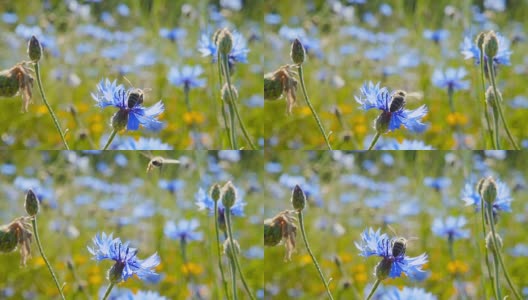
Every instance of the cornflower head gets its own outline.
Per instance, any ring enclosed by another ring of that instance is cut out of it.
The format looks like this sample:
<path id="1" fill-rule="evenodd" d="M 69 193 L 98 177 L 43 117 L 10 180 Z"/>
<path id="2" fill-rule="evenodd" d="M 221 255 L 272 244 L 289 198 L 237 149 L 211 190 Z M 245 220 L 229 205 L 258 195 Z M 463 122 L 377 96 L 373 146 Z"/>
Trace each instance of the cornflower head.
<path id="1" fill-rule="evenodd" d="M 99 261 L 107 259 L 115 261 L 115 264 L 109 269 L 108 276 L 109 281 L 113 283 L 118 283 L 126 280 L 136 274 L 141 280 L 148 280 L 160 276 L 152 270 L 160 263 L 160 259 L 157 253 L 155 253 L 146 259 L 142 260 L 138 259 L 136 255 L 138 251 L 136 248 L 129 247 L 129 242 L 123 243 L 121 242 L 120 238 L 113 239 L 112 234 L 107 235 L 103 232 L 102 234 L 97 234 L 93 239 L 93 247 L 87 247 L 89 252 L 93 255 L 94 260 Z"/>
<path id="2" fill-rule="evenodd" d="M 111 82 L 107 79 L 101 80 L 97 87 L 97 92 L 91 94 L 92 98 L 97 102 L 97 106 L 104 108 L 109 106 L 113 106 L 119 109 L 112 118 L 111 124 L 114 129 L 119 131 L 124 129 L 131 130 L 138 130 L 140 125 L 150 130 L 159 130 L 163 127 L 163 123 L 157 120 L 158 116 L 164 111 L 164 106 L 161 100 L 149 108 L 143 106 L 143 90 L 132 88 L 127 89 L 122 85 L 117 85 L 115 81 Z"/>
<path id="3" fill-rule="evenodd" d="M 456 217 L 449 216 L 444 220 L 440 218 L 436 218 L 433 222 L 432 228 L 432 232 L 436 235 L 440 237 L 446 237 L 449 239 L 447 240 L 465 239 L 469 238 L 470 234 L 468 229 L 463 229 L 467 222 L 466 218 L 462 216 Z"/>
<path id="4" fill-rule="evenodd" d="M 237 31 L 231 32 L 232 39 L 231 50 L 229 51 L 228 58 L 230 67 L 236 63 L 247 63 L 247 55 L 250 51 L 247 47 L 247 42 L 245 38 Z M 212 56 L 212 62 L 216 62 L 218 55 L 218 41 L 214 39 L 217 37 L 210 38 L 208 34 L 203 33 L 200 38 L 198 47 L 198 51 L 201 52 L 202 56 L 205 57 Z"/>
<path id="5" fill-rule="evenodd" d="M 500 211 L 511 212 L 511 201 L 513 200 L 511 196 L 511 192 L 508 186 L 504 183 L 498 179 L 495 179 L 496 189 L 496 197 L 490 201 L 493 209 L 493 213 L 496 214 L 500 212 Z M 479 190 L 479 186 L 471 182 L 466 182 L 463 189 L 461 193 L 461 198 L 466 204 L 466 206 L 474 205 L 477 211 L 481 209 L 481 194 Z M 489 205 L 487 201 L 484 201 L 485 206 Z"/>
<path id="6" fill-rule="evenodd" d="M 366 111 L 374 108 L 382 111 L 376 120 L 374 128 L 381 134 L 398 129 L 402 126 L 413 132 L 421 132 L 426 129 L 426 125 L 420 121 L 427 114 L 427 107 L 423 105 L 414 110 L 409 110 L 405 109 L 406 101 L 405 102 L 406 93 L 403 91 L 396 91 L 390 92 L 386 87 L 380 87 L 379 83 L 375 85 L 372 82 L 364 83 L 360 90 L 361 95 L 354 98 L 360 104 L 362 109 Z"/>
<path id="7" fill-rule="evenodd" d="M 473 58 L 476 65 L 480 64 L 480 56 L 484 47 L 484 41 L 485 37 L 491 33 L 482 33 L 477 37 L 477 41 L 473 42 L 469 37 L 465 37 L 463 42 L 461 46 L 461 52 L 464 56 L 464 59 L 468 59 Z M 499 33 L 492 33 L 496 36 L 497 42 L 497 49 L 496 54 L 492 56 L 494 66 L 501 65 L 510 65 L 510 57 L 512 53 L 510 49 L 510 41 Z M 488 58 L 487 54 L 484 52 L 484 62 L 486 62 Z"/>
<path id="8" fill-rule="evenodd" d="M 427 255 L 424 253 L 416 257 L 410 257 L 405 255 L 406 249 L 406 240 L 400 237 L 390 238 L 385 234 L 380 234 L 380 228 L 376 231 L 370 228 L 361 234 L 361 243 L 354 243 L 360 251 L 360 255 L 365 257 L 374 256 L 378 256 L 383 259 L 376 266 L 374 274 L 378 280 L 383 280 L 387 278 L 394 278 L 401 277 L 402 273 L 407 275 L 410 279 L 418 279 L 424 272 L 421 267 L 427 262 Z"/>
<path id="9" fill-rule="evenodd" d="M 386 300 L 435 300 L 438 298 L 432 294 L 427 292 L 420 288 L 415 288 L 403 287 L 403 290 L 398 289 L 391 289 L 384 295 L 383 299 Z"/>
<path id="10" fill-rule="evenodd" d="M 183 242 L 198 241 L 202 240 L 203 236 L 203 232 L 198 232 L 195 230 L 199 227 L 199 223 L 197 219 L 192 219 L 190 220 L 180 220 L 177 225 L 173 221 L 169 221 L 165 224 L 164 231 L 165 235 L 170 238 L 175 240 L 179 240 Z"/>
<path id="11" fill-rule="evenodd" d="M 447 39 L 449 36 L 449 31 L 444 29 L 435 30 L 431 30 L 427 29 L 428 30 L 424 30 L 423 35 L 424 38 L 431 40 L 436 43 L 438 43 L 443 40 Z"/>
<path id="12" fill-rule="evenodd" d="M 446 88 L 450 91 L 461 90 L 468 90 L 470 85 L 468 80 L 463 80 L 466 75 L 467 75 L 467 71 L 462 67 L 457 69 L 453 68 L 449 68 L 444 71 L 440 69 L 436 69 L 433 74 L 432 79 L 432 83 L 436 86 L 440 88 Z"/>
<path id="13" fill-rule="evenodd" d="M 175 67 L 171 67 L 171 68 L 168 74 L 168 79 L 171 84 L 177 86 L 182 86 L 185 90 L 189 90 L 192 88 L 201 88 L 206 86 L 206 80 L 198 77 L 203 73 L 202 67 L 198 65 L 196 66 L 190 66 L 186 65 L 179 69 Z"/>

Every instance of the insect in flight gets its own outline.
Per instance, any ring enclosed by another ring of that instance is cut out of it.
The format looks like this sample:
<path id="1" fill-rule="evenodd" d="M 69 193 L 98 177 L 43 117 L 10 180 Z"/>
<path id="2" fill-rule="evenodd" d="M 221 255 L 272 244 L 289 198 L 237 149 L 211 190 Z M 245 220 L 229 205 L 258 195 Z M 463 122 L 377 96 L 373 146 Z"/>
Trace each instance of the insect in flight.
<path id="1" fill-rule="evenodd" d="M 161 168 L 165 165 L 170 164 L 180 164 L 180 161 L 175 159 L 169 159 L 159 156 L 152 156 L 148 154 L 142 153 L 142 155 L 150 159 L 149 163 L 147 165 L 147 173 L 148 173 L 154 169 L 159 168 L 161 172 Z"/>

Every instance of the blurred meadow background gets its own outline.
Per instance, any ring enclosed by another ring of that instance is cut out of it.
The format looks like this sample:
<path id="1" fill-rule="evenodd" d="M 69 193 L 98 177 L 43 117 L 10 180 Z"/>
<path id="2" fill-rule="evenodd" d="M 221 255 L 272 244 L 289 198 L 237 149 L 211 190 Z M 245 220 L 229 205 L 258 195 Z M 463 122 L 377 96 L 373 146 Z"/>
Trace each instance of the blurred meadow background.
<path id="1" fill-rule="evenodd" d="M 160 132 L 130 131 L 119 135 L 113 148 L 123 148 L 121 141 L 132 138 L 136 141 L 130 148 L 162 150 L 179 149 L 225 149 L 229 145 L 220 111 L 222 105 L 217 67 L 211 56 L 203 57 L 198 47 L 211 41 L 214 31 L 226 27 L 241 34 L 248 61 L 235 63 L 232 81 L 239 93 L 239 111 L 255 144 L 264 136 L 261 124 L 263 101 L 260 77 L 262 70 L 262 1 L 200 1 L 160 0 L 144 1 L 134 0 L 112 1 L 91 0 L 31 1 L 16 1 L 0 0 L 0 69 L 8 69 L 17 63 L 27 60 L 27 44 L 33 34 L 39 39 L 45 51 L 40 64 L 44 90 L 64 130 L 68 130 L 65 138 L 73 149 L 99 149 L 111 131 L 110 120 L 116 108 L 100 109 L 90 95 L 97 91 L 96 86 L 102 79 L 116 80 L 127 88 L 134 87 L 146 90 L 144 106 L 148 107 L 161 100 L 166 107 L 160 119 L 166 124 Z M 8 149 L 60 149 L 61 141 L 43 103 L 36 82 L 33 88 L 33 101 L 28 112 L 22 113 L 21 97 L 2 98 L 0 116 L 3 121 L 0 130 L 1 137 L 0 148 Z M 170 75 L 171 69 L 181 72 L 186 65 L 203 70 L 180 77 Z M 192 83 L 189 96 L 191 110 L 187 112 L 182 79 Z M 148 139 L 138 142 L 140 137 Z"/>
<path id="2" fill-rule="evenodd" d="M 517 289 L 523 293 L 522 299 L 528 298 L 528 278 L 525 271 L 528 266 L 527 221 L 528 223 L 526 153 L 498 151 L 477 152 L 463 151 L 454 152 L 434 151 L 376 151 L 375 153 L 304 151 L 293 156 L 288 152 L 269 153 L 265 165 L 267 175 L 266 188 L 265 219 L 272 218 L 283 210 L 293 210 L 290 200 L 292 188 L 297 184 L 306 192 L 308 203 L 303 213 L 307 237 L 335 299 L 365 299 L 375 280 L 374 268 L 381 259 L 377 257 L 363 258 L 354 243 L 361 241 L 360 235 L 366 228 L 379 229 L 391 237 L 402 236 L 408 240 L 406 255 L 414 257 L 426 252 L 429 262 L 423 267 L 426 272 L 421 280 L 415 281 L 405 277 L 384 280 L 373 299 L 494 299 L 483 257 L 485 244 L 482 234 L 481 219 L 474 206 L 466 206 L 463 191 L 474 192 L 476 182 L 483 176 L 491 175 L 505 184 L 512 197 L 511 212 L 500 211 L 496 230 L 502 237 L 504 262 Z M 323 285 L 307 252 L 298 228 L 296 240 L 297 246 L 289 261 L 285 261 L 285 246 L 265 247 L 265 299 L 328 299 Z M 464 218 L 467 223 L 453 227 L 456 233 L 464 232 L 465 238 L 454 239 L 452 259 L 449 252 L 447 235 L 439 236 L 432 231 L 436 219 L 445 221 L 447 217 Z M 384 292 L 392 288 L 400 289 L 404 287 L 419 288 L 433 295 L 429 298 L 388 297 Z M 502 296 L 514 298 L 502 276 Z"/>
<path id="3" fill-rule="evenodd" d="M 306 48 L 307 58 L 303 66 L 308 94 L 323 123 L 334 149 L 366 149 L 375 133 L 373 123 L 379 110 L 363 111 L 354 99 L 363 83 L 371 81 L 393 90 L 402 89 L 413 95 L 407 98 L 407 108 L 413 110 L 425 104 L 429 111 L 423 120 L 428 126 L 423 133 L 411 133 L 403 128 L 382 136 L 377 148 L 391 148 L 391 144 L 418 140 L 421 144 L 397 147 L 417 150 L 426 148 L 443 149 L 492 149 L 490 141 L 485 134 L 486 122 L 483 115 L 483 93 L 479 66 L 460 52 L 465 36 L 471 43 L 482 30 L 494 30 L 504 36 L 508 42 L 506 49 L 512 50 L 510 65 L 499 65 L 497 73 L 497 83 L 504 100 L 502 105 L 507 122 L 515 140 L 524 147 L 528 147 L 526 117 L 528 105 L 528 96 L 525 81 L 528 63 L 526 36 L 528 9 L 528 2 L 520 0 L 449 1 L 445 0 L 417 1 L 314 0 L 310 1 L 265 1 L 266 11 L 264 18 L 264 46 L 270 50 L 264 53 L 265 73 L 272 72 L 285 64 L 291 64 L 290 47 L 293 40 L 298 37 Z M 297 93 L 297 104 L 291 115 L 287 116 L 285 101 L 266 101 L 264 112 L 267 147 L 274 149 L 324 149 L 324 141 L 298 86 Z M 463 69 L 459 74 L 448 76 L 452 83 L 462 88 L 454 90 L 454 113 L 450 109 L 447 88 L 432 78 L 435 71 L 445 72 L 448 68 Z M 513 149 L 506 139 L 505 132 L 501 130 L 501 141 L 503 149 Z"/>
<path id="4" fill-rule="evenodd" d="M 155 271 L 161 275 L 158 280 L 140 280 L 135 276 L 118 285 L 109 299 L 133 299 L 126 296 L 143 290 L 159 294 L 147 299 L 219 299 L 223 295 L 218 266 L 213 217 L 207 209 L 200 210 L 196 202 L 202 202 L 214 183 L 223 184 L 230 180 L 238 190 L 238 200 L 242 205 L 243 215 L 232 217 L 234 238 L 240 243 L 239 261 L 251 290 L 262 295 L 264 278 L 262 273 L 264 253 L 261 226 L 263 215 L 263 157 L 261 152 L 245 152 L 231 151 L 209 152 L 204 151 L 182 152 L 171 151 L 150 153 L 130 152 L 36 152 L 17 151 L 2 153 L 3 162 L 0 166 L 0 189 L 3 199 L 0 203 L 0 224 L 6 224 L 15 218 L 26 215 L 24 208 L 24 195 L 30 187 L 40 199 L 41 207 L 38 217 L 40 237 L 45 252 L 55 270 L 60 283 L 64 283 L 65 299 L 100 299 L 108 284 L 107 271 L 113 264 L 108 261 L 95 262 L 87 249 L 96 233 L 112 233 L 124 242 L 130 241 L 130 246 L 138 249 L 138 257 L 143 260 L 157 251 L 162 261 Z M 60 299 L 57 290 L 33 239 L 31 259 L 22 267 L 18 251 L 0 255 L 0 299 Z M 180 240 L 177 236 L 173 239 L 166 234 L 167 222 L 173 222 L 186 237 L 187 264 L 183 262 Z M 168 165 L 146 172 L 149 159 L 145 154 L 180 160 L 180 165 Z M 179 225 L 183 221 L 196 222 L 195 228 Z M 228 265 L 224 255 L 224 270 L 228 273 Z M 239 296 L 245 296 L 239 281 Z"/>

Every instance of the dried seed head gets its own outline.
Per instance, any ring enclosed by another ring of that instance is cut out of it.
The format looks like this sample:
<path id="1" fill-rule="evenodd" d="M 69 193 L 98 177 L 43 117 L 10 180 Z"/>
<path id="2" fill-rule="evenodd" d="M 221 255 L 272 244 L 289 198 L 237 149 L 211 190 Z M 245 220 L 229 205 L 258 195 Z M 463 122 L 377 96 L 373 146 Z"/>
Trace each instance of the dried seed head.
<path id="1" fill-rule="evenodd" d="M 233 249 L 235 252 L 233 253 L 238 254 L 240 253 L 240 248 L 239 243 L 235 240 L 233 238 L 233 242 L 234 248 L 231 243 L 231 238 L 230 240 L 229 238 L 225 240 L 223 246 L 223 250 L 224 254 L 228 256 L 228 257 L 232 257 L 233 251 L 232 253 Z"/>
<path id="2" fill-rule="evenodd" d="M 21 94 L 23 101 L 23 111 L 27 111 L 30 102 L 32 97 L 33 77 L 31 74 L 32 70 L 27 66 L 27 63 L 23 62 L 16 65 L 10 69 L 0 71 L 0 97 L 12 97 L 18 94 Z"/>
<path id="3" fill-rule="evenodd" d="M 295 224 L 296 219 L 292 215 L 293 211 L 286 211 L 281 212 L 271 219 L 266 219 L 264 222 L 264 242 L 265 246 L 275 246 L 282 242 L 284 243 L 286 249 L 285 258 L 284 256 L 285 261 L 291 260 L 291 254 L 295 251 L 296 243 L 297 226 Z"/>
<path id="4" fill-rule="evenodd" d="M 38 63 L 42 55 L 42 48 L 40 43 L 36 37 L 32 36 L 28 44 L 28 55 L 31 61 Z"/>
<path id="5" fill-rule="evenodd" d="M 291 70 L 291 66 L 287 65 L 281 67 L 273 73 L 269 73 L 265 74 L 264 79 L 264 99 L 269 101 L 280 99 L 283 95 L 286 99 L 287 105 L 287 110 L 288 114 L 291 114 L 292 109 L 296 102 L 296 91 L 298 83 L 294 76 L 295 72 Z"/>
<path id="6" fill-rule="evenodd" d="M 111 120 L 111 125 L 113 129 L 119 132 L 125 129 L 128 123 L 129 115 L 128 111 L 121 109 L 120 108 L 113 116 Z"/>
<path id="7" fill-rule="evenodd" d="M 222 100 L 228 103 L 229 103 L 231 99 L 231 95 L 229 91 L 229 86 L 226 82 L 222 88 L 221 92 L 222 98 Z M 231 85 L 231 92 L 233 96 L 235 101 L 238 99 L 238 92 L 237 88 L 233 85 Z"/>
<path id="8" fill-rule="evenodd" d="M 486 244 L 486 248 L 492 251 L 493 252 L 495 252 L 495 249 L 493 241 L 493 235 L 491 231 L 487 234 L 487 235 L 485 239 Z M 502 239 L 498 233 L 496 233 L 495 236 L 499 250 L 502 249 L 503 245 Z"/>
<path id="9" fill-rule="evenodd" d="M 34 192 L 30 189 L 27 193 L 26 195 L 25 202 L 25 208 L 28 215 L 33 217 L 37 215 L 39 211 L 39 201 L 37 197 Z"/>
<path id="10" fill-rule="evenodd" d="M 485 178 L 481 186 L 481 188 L 479 192 L 482 198 L 490 205 L 494 202 L 497 196 L 497 185 L 494 179 L 490 176 L 486 178 Z"/>
<path id="11" fill-rule="evenodd" d="M 304 63 L 305 59 L 305 49 L 299 39 L 295 39 L 292 44 L 291 49 L 290 56 L 293 62 L 298 65 Z"/>
<path id="12" fill-rule="evenodd" d="M 498 39 L 496 33 L 493 31 L 489 31 L 486 35 L 484 39 L 484 51 L 487 57 L 489 58 L 493 58 L 497 55 L 498 51 Z"/>
<path id="13" fill-rule="evenodd" d="M 31 257 L 31 246 L 32 228 L 30 222 L 29 224 L 30 218 L 28 217 L 19 217 L 10 223 L 6 225 L 0 226 L 0 253 L 7 253 L 11 252 L 15 250 L 16 246 L 18 246 L 21 257 L 21 264 L 25 265 L 28 258 Z"/>
<path id="14" fill-rule="evenodd" d="M 497 99 L 496 100 L 494 90 L 492 86 L 489 86 L 485 94 L 485 98 L 487 102 L 490 106 L 495 107 Z M 503 97 L 502 96 L 499 90 L 497 90 L 499 97 Z"/>
<path id="15" fill-rule="evenodd" d="M 214 202 L 217 202 L 220 198 L 221 193 L 220 186 L 219 184 L 215 184 L 211 187 L 210 191 L 210 195 Z"/>
<path id="16" fill-rule="evenodd" d="M 223 55 L 229 55 L 232 49 L 233 45 L 233 37 L 230 31 L 226 28 L 224 28 L 219 32 L 217 37 L 216 39 L 219 53 Z"/>
<path id="17" fill-rule="evenodd" d="M 297 211 L 301 211 L 305 208 L 306 202 L 306 197 L 303 191 L 298 184 L 293 188 L 291 200 L 293 208 Z"/>
<path id="18" fill-rule="evenodd" d="M 234 204 L 236 200 L 237 196 L 236 188 L 234 186 L 229 180 L 223 187 L 222 190 L 222 203 L 226 209 L 230 209 Z"/>

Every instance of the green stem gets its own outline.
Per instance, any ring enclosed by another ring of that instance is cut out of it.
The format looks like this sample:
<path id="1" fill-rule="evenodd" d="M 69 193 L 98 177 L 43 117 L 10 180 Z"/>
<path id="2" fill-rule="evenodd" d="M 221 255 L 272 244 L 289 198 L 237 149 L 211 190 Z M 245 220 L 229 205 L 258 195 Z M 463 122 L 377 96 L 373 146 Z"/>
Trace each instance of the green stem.
<path id="1" fill-rule="evenodd" d="M 117 130 L 113 129 L 112 133 L 111 134 L 104 147 L 103 146 L 103 150 L 107 150 L 110 145 L 115 137 L 117 133 Z"/>
<path id="2" fill-rule="evenodd" d="M 455 110 L 453 96 L 454 92 L 453 88 L 449 87 L 448 90 L 448 96 L 451 113 L 454 115 L 455 114 Z M 458 135 L 458 138 L 461 138 L 462 136 L 460 132 L 460 128 L 458 124 L 457 125 L 455 121 L 455 135 Z M 457 147 L 460 148 L 461 148 L 458 142 L 459 142 L 457 139 Z"/>
<path id="3" fill-rule="evenodd" d="M 501 295 L 499 278 L 498 275 L 498 268 L 499 268 L 498 264 L 498 260 L 496 254 L 496 249 L 494 244 L 493 246 L 494 249 L 491 249 L 494 264 L 493 265 L 494 269 L 494 273 L 492 282 L 495 288 L 494 291 L 496 299 L 502 299 Z M 485 215 L 487 224 L 490 224 L 491 220 L 490 212 L 489 211 L 486 207 L 482 207 L 482 209 L 486 209 L 486 213 Z"/>
<path id="4" fill-rule="evenodd" d="M 237 137 L 236 138 L 235 122 L 234 109 L 232 103 L 228 103 L 229 117 L 230 121 L 230 125 L 231 137 L 233 142 L 234 150 L 238 150 Z"/>
<path id="5" fill-rule="evenodd" d="M 482 231 L 482 240 L 485 240 L 486 236 L 486 226 L 485 228 L 486 220 L 486 216 L 484 208 L 484 201 L 482 197 L 481 197 L 480 201 L 481 205 L 481 211 Z M 492 272 L 490 267 L 488 251 L 486 247 L 484 248 L 485 254 L 485 261 L 488 272 L 489 277 L 492 278 Z M 492 284 L 492 288 L 493 294 L 496 294 L 494 284 Z M 484 290 L 485 298 L 487 298 L 486 292 L 485 288 Z M 483 283 L 483 287 L 485 286 Z M 476 245 L 479 247 L 481 246 Z"/>
<path id="6" fill-rule="evenodd" d="M 505 130 L 509 139 L 515 150 L 519 150 L 518 146 L 514 140 L 507 124 L 504 117 L 502 110 L 502 97 L 500 97 L 497 89 L 495 77 L 495 72 L 493 68 L 493 61 L 491 57 L 488 60 L 488 68 L 490 73 L 490 77 L 495 97 L 495 103 L 501 119 Z"/>
<path id="7" fill-rule="evenodd" d="M 32 220 L 33 229 L 35 237 L 36 242 L 40 253 L 48 269 L 51 274 L 57 289 L 58 290 L 60 295 L 63 300 L 65 299 L 65 297 L 59 283 L 57 278 L 45 254 L 44 253 L 40 240 L 38 232 L 37 220 L 37 216 L 34 216 Z"/>
<path id="8" fill-rule="evenodd" d="M 482 88 L 484 95 L 484 105 L 485 117 L 488 129 L 489 136 L 493 149 L 498 149 L 493 137 L 493 131 L 489 115 L 488 105 L 485 94 L 486 94 L 485 79 L 485 73 L 484 68 L 483 55 L 480 55 L 480 59 L 481 75 Z"/>
<path id="9" fill-rule="evenodd" d="M 242 282 L 245 289 L 250 298 L 253 300 L 255 299 L 249 288 L 249 287 L 245 279 L 245 277 L 241 270 L 237 255 L 235 251 L 232 251 L 233 260 L 237 269 Z M 226 224 L 229 235 L 229 237 L 231 245 L 235 245 L 233 243 L 232 227 L 231 218 L 231 214 L 229 209 L 226 209 L 225 212 L 226 220 Z"/>
<path id="10" fill-rule="evenodd" d="M 498 258 L 498 260 L 502 269 L 507 282 L 510 288 L 513 292 L 516 298 L 516 299 L 521 300 L 521 296 L 520 295 L 514 286 L 507 270 L 505 267 L 501 252 L 500 253 L 499 245 L 496 238 L 496 232 L 494 222 L 495 222 L 492 211 L 492 207 L 491 205 L 489 209 L 488 209 L 490 217 L 490 222 L 492 234 L 493 244 L 496 251 L 495 252 Z"/>
<path id="11" fill-rule="evenodd" d="M 229 299 L 229 296 L 227 282 L 225 278 L 224 272 L 221 260 L 221 247 L 219 235 L 218 220 L 218 202 L 214 200 L 214 214 L 215 230 L 217 246 L 218 256 L 218 265 L 221 275 L 222 282 L 224 287 L 225 295 L 226 293 L 226 298 Z"/>
<path id="12" fill-rule="evenodd" d="M 231 100 L 230 102 L 232 105 L 240 126 L 240 128 L 241 128 L 245 138 L 250 145 L 253 150 L 257 150 L 250 137 L 240 116 L 237 105 L 237 99 L 234 98 L 233 92 L 231 88 L 231 86 L 232 88 L 230 76 L 231 77 L 228 65 L 228 59 L 227 55 L 224 55 L 223 60 L 223 64 L 226 81 L 229 88 L 229 96 Z"/>
<path id="13" fill-rule="evenodd" d="M 231 255 L 229 254 L 228 253 L 230 263 L 230 267 L 232 279 L 232 287 L 233 299 L 236 300 L 238 299 L 237 293 L 236 282 L 236 267 L 233 259 Z M 235 250 L 232 248 L 231 254 L 232 252 L 233 254 Z M 233 247 L 233 244 L 231 244 L 232 246 Z"/>
<path id="14" fill-rule="evenodd" d="M 103 298 L 102 299 L 102 300 L 106 300 L 109 296 L 115 284 L 114 283 L 110 283 L 107 288 Z"/>
<path id="15" fill-rule="evenodd" d="M 44 103 L 45 104 L 57 130 L 59 133 L 62 141 L 66 149 L 69 150 L 69 147 L 65 139 L 65 137 L 57 118 L 53 110 L 49 104 L 43 90 L 41 80 L 39 64 L 35 62 L 34 68 L 35 66 L 35 71 L 37 79 L 38 87 Z"/>
<path id="16" fill-rule="evenodd" d="M 332 148 L 329 142 L 328 137 L 326 134 L 322 124 L 315 110 L 310 101 L 305 87 L 303 71 L 303 69 L 301 63 L 298 67 L 299 78 L 300 80 L 303 93 L 306 102 L 310 109 L 315 120 L 324 139 L 327 147 L 330 151 Z"/>
<path id="17" fill-rule="evenodd" d="M 230 128 L 228 124 L 227 115 L 225 109 L 224 102 L 222 101 L 221 100 L 222 104 L 221 106 L 222 110 L 221 110 L 225 128 L 226 128 L 226 134 L 230 143 L 231 149 L 235 149 L 231 134 Z M 222 86 L 222 72 L 220 54 L 218 50 L 217 59 L 217 64 L 219 83 L 219 88 L 221 94 Z"/>
<path id="18" fill-rule="evenodd" d="M 372 141 L 371 142 L 370 146 L 369 146 L 368 150 L 372 150 L 376 144 L 378 140 L 381 135 L 381 133 L 377 132 Z"/>
<path id="19" fill-rule="evenodd" d="M 376 280 L 373 287 L 372 288 L 366 300 L 370 300 L 374 294 L 378 287 L 381 282 L 381 280 L 380 279 L 376 279 Z"/>
<path id="20" fill-rule="evenodd" d="M 196 127 L 195 125 L 192 121 L 189 127 L 191 127 L 190 128 L 192 139 L 193 144 L 195 149 L 199 149 L 202 148 L 200 143 L 199 138 L 196 132 Z M 191 107 L 189 97 L 190 89 L 187 85 L 184 88 L 184 97 L 186 105 L 187 111 L 189 113 L 191 113 Z"/>
<path id="21" fill-rule="evenodd" d="M 332 294 L 331 293 L 327 282 L 325 279 L 321 269 L 315 257 L 312 252 L 307 239 L 304 226 L 304 223 L 302 211 L 298 211 L 298 215 L 299 223 L 304 243 L 307 250 L 320 277 L 324 285 L 329 298 L 333 300 Z"/>
<path id="22" fill-rule="evenodd" d="M 496 105 L 495 104 L 492 108 L 494 119 L 495 129 L 496 127 L 495 134 L 495 142 L 497 146 L 498 149 L 500 149 L 500 144 L 499 129 L 498 131 L 499 125 L 499 119 L 498 110 Z M 497 102 L 496 100 L 495 102 Z"/>

